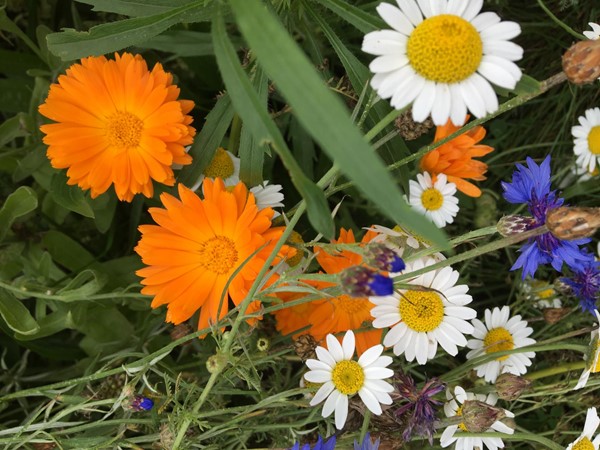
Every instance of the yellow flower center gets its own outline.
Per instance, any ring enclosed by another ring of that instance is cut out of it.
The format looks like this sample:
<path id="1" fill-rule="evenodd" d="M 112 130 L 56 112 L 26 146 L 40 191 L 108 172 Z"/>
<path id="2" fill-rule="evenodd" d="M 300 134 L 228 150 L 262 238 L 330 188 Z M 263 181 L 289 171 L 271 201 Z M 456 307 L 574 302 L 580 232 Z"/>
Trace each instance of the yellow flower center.
<path id="1" fill-rule="evenodd" d="M 468 78 L 477 70 L 483 55 L 483 47 L 481 38 L 478 32 L 472 24 L 458 16 L 443 14 L 426 19 L 413 30 L 407 42 L 407 56 L 413 69 L 420 75 L 429 80 L 442 83 L 457 83 Z"/>
<path id="2" fill-rule="evenodd" d="M 435 188 L 429 188 L 424 191 L 421 195 L 421 200 L 423 207 L 427 210 L 434 211 L 440 209 L 442 205 L 444 200 L 443 196 L 440 191 Z"/>
<path id="3" fill-rule="evenodd" d="M 201 264 L 205 269 L 217 274 L 221 275 L 229 273 L 234 267 L 238 259 L 238 253 L 233 242 L 230 238 L 223 236 L 217 236 L 202 243 L 198 251 L 201 257 Z"/>
<path id="4" fill-rule="evenodd" d="M 591 153 L 595 155 L 600 155 L 600 126 L 594 126 L 590 131 L 588 135 L 588 146 Z"/>
<path id="5" fill-rule="evenodd" d="M 362 367 L 355 361 L 344 360 L 337 363 L 332 372 L 332 381 L 336 389 L 341 393 L 347 395 L 352 395 L 358 392 L 363 387 L 365 376 Z"/>
<path id="6" fill-rule="evenodd" d="M 430 291 L 420 291 L 408 290 L 401 297 L 399 307 L 399 311 L 403 321 L 411 329 L 418 332 L 428 332 L 437 328 L 442 321 L 444 316 L 444 306 L 440 297 L 437 293 Z"/>
<path id="7" fill-rule="evenodd" d="M 586 437 L 584 437 L 578 441 L 572 448 L 572 450 L 595 450 L 595 448 L 591 441 Z"/>
<path id="8" fill-rule="evenodd" d="M 208 166 L 205 168 L 204 173 L 205 176 L 211 178 L 221 178 L 224 180 L 228 178 L 233 175 L 235 170 L 232 158 L 230 156 L 223 148 L 218 148 L 215 153 L 213 158 Z"/>
<path id="9" fill-rule="evenodd" d="M 458 428 L 462 430 L 463 431 L 468 432 L 466 425 L 465 426 L 464 422 L 462 422 L 458 424 Z M 462 410 L 463 406 L 461 404 L 456 411 L 456 416 L 461 416 L 462 418 Z"/>
<path id="10" fill-rule="evenodd" d="M 502 327 L 494 328 L 488 331 L 483 341 L 484 347 L 486 354 L 502 351 L 510 350 L 514 348 L 514 343 L 513 338 L 509 331 Z M 505 355 L 495 359 L 501 361 L 507 359 L 509 355 Z"/>
<path id="11" fill-rule="evenodd" d="M 109 117 L 106 129 L 108 139 L 111 145 L 115 147 L 127 149 L 134 148 L 139 145 L 144 125 L 143 121 L 133 114 L 126 112 L 119 111 Z"/>

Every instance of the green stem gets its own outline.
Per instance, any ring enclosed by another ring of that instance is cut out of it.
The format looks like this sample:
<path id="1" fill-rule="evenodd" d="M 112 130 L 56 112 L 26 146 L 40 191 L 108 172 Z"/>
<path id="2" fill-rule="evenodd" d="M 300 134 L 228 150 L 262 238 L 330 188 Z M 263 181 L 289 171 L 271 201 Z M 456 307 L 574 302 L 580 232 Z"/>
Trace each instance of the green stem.
<path id="1" fill-rule="evenodd" d="M 588 39 L 584 35 L 575 31 L 555 16 L 546 6 L 542 0 L 536 0 L 540 6 L 549 17 L 553 21 L 562 28 L 574 37 L 579 40 L 583 40 Z"/>
<path id="2" fill-rule="evenodd" d="M 365 134 L 365 139 L 369 142 L 375 137 L 406 110 L 406 108 L 398 110 L 395 109 L 391 111 L 379 122 L 370 130 Z"/>
<path id="3" fill-rule="evenodd" d="M 524 375 L 524 378 L 531 380 L 535 380 L 563 373 L 572 371 L 585 369 L 586 365 L 586 361 L 581 361 L 566 363 L 560 365 L 551 367 Z"/>
<path id="4" fill-rule="evenodd" d="M 369 427 L 371 415 L 371 411 L 367 408 L 364 414 L 363 422 L 360 433 L 359 443 L 362 443 L 365 437 Z"/>

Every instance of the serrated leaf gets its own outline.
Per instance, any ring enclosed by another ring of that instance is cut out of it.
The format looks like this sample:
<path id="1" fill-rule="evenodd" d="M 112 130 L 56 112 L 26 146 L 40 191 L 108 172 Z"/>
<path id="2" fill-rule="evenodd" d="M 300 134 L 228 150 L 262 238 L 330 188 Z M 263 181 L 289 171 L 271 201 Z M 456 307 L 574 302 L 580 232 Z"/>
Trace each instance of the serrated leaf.
<path id="1" fill-rule="evenodd" d="M 23 303 L 5 289 L 0 288 L 0 314 L 10 329 L 23 335 L 30 335 L 36 333 L 40 327 Z"/>
<path id="2" fill-rule="evenodd" d="M 29 213 L 37 208 L 38 200 L 35 191 L 29 187 L 21 186 L 8 196 L 1 209 L 0 210 L 0 242 L 3 241 L 11 226 L 16 219 Z"/>
<path id="3" fill-rule="evenodd" d="M 55 201 L 62 206 L 69 210 L 90 218 L 94 218 L 94 212 L 82 190 L 77 186 L 72 186 L 67 184 L 67 178 L 64 171 L 59 171 L 54 174 L 52 178 L 50 193 Z"/>

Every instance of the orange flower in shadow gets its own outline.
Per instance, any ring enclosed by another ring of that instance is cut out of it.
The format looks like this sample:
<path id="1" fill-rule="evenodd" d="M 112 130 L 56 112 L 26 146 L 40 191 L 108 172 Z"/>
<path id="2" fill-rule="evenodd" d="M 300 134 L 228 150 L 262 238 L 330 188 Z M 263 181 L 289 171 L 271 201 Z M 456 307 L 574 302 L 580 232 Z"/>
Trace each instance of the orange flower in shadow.
<path id="1" fill-rule="evenodd" d="M 325 297 L 316 300 L 280 310 L 274 313 L 277 321 L 277 329 L 283 334 L 293 334 L 294 338 L 301 334 L 306 333 L 311 335 L 318 341 L 324 341 L 326 335 L 351 330 L 355 331 L 357 352 L 361 354 L 369 348 L 381 342 L 382 330 L 372 328 L 372 317 L 369 311 L 375 306 L 366 298 L 356 298 L 343 294 L 335 297 Z M 336 274 L 349 267 L 362 264 L 362 255 L 346 250 L 330 255 L 321 248 L 316 246 L 315 251 L 317 261 L 327 274 Z M 353 231 L 341 229 L 339 238 L 331 243 L 356 243 Z M 286 302 L 302 298 L 305 294 L 283 292 L 278 295 L 280 299 Z M 337 285 L 331 282 L 309 281 L 306 283 L 320 290 Z M 364 245 L 378 234 L 369 230 L 361 241 Z"/>
<path id="2" fill-rule="evenodd" d="M 458 190 L 471 197 L 477 197 L 481 196 L 481 189 L 465 179 L 480 181 L 486 179 L 485 175 L 488 165 L 472 158 L 483 156 L 493 151 L 493 147 L 482 145 L 476 145 L 486 136 L 486 131 L 482 126 L 477 126 L 424 155 L 420 162 L 420 168 L 434 176 L 441 173 L 445 174 L 449 182 L 456 184 Z M 437 126 L 434 142 L 437 142 L 455 132 L 460 128 L 448 121 L 445 126 Z"/>

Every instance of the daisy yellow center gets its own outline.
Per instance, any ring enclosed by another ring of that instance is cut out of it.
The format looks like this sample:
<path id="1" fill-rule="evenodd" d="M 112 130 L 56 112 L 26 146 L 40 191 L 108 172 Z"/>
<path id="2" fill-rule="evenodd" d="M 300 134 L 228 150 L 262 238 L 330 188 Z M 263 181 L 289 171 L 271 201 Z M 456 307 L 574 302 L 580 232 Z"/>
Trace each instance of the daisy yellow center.
<path id="1" fill-rule="evenodd" d="M 139 144 L 144 126 L 143 121 L 133 114 L 119 111 L 114 114 L 108 119 L 107 128 L 107 136 L 111 145 L 115 147 L 128 149 L 137 147 Z"/>
<path id="2" fill-rule="evenodd" d="M 457 83 L 466 79 L 476 71 L 480 64 L 483 54 L 483 47 L 481 38 L 478 32 L 472 24 L 458 16 L 446 14 L 442 14 L 426 19 L 413 30 L 407 42 L 407 56 L 413 69 L 420 75 L 429 80 L 442 83 Z"/>
<path id="3" fill-rule="evenodd" d="M 336 389 L 341 393 L 347 395 L 352 395 L 358 392 L 364 384 L 365 376 L 364 372 L 361 366 L 355 361 L 344 360 L 337 363 L 332 372 L 332 381 Z"/>
<path id="4" fill-rule="evenodd" d="M 600 340 L 597 338 L 595 338 L 591 346 L 592 350 L 589 352 L 588 357 L 586 363 L 586 367 L 589 368 L 592 373 L 596 373 L 600 372 L 600 358 L 597 357 L 600 350 Z"/>
<path id="5" fill-rule="evenodd" d="M 537 294 L 539 298 L 543 299 L 547 299 L 551 298 L 555 296 L 555 292 L 554 289 L 550 288 L 549 288 L 538 292 Z"/>
<path id="6" fill-rule="evenodd" d="M 600 155 L 600 126 L 594 126 L 590 131 L 588 135 L 588 146 L 591 153 L 595 155 Z"/>
<path id="7" fill-rule="evenodd" d="M 576 442 L 572 448 L 572 450 L 595 450 L 595 448 L 591 441 L 586 437 L 581 438 L 577 443 Z"/>
<path id="8" fill-rule="evenodd" d="M 199 250 L 200 257 L 201 257 L 200 264 L 207 270 L 220 275 L 226 274 L 232 270 L 238 260 L 238 253 L 234 243 L 230 238 L 223 236 L 217 236 L 202 243 Z"/>
<path id="9" fill-rule="evenodd" d="M 444 305 L 439 295 L 435 292 L 427 291 L 426 292 L 409 290 L 403 294 L 400 301 L 399 310 L 402 319 L 406 326 L 415 331 L 420 332 L 428 332 L 437 328 L 443 320 L 444 314 Z"/>
<path id="10" fill-rule="evenodd" d="M 442 193 L 438 190 L 434 188 L 425 189 L 421 195 L 421 200 L 423 207 L 427 210 L 431 211 L 435 211 L 441 208 L 443 204 L 444 199 Z"/>
<path id="11" fill-rule="evenodd" d="M 466 432 L 468 431 L 466 425 L 462 422 L 458 424 L 458 428 Z M 463 405 L 459 406 L 456 412 L 456 416 L 461 416 L 462 418 L 462 406 Z"/>
<path id="12" fill-rule="evenodd" d="M 233 175 L 235 170 L 232 158 L 230 156 L 224 149 L 220 148 L 216 151 L 212 160 L 209 165 L 205 168 L 204 173 L 205 176 L 211 178 L 216 178 L 218 177 L 224 180 L 228 178 Z"/>
<path id="13" fill-rule="evenodd" d="M 502 351 L 510 350 L 514 348 L 514 341 L 512 336 L 509 331 L 502 327 L 494 328 L 488 331 L 483 341 L 484 347 L 486 354 Z M 495 358 L 500 361 L 507 359 L 508 355 Z"/>

